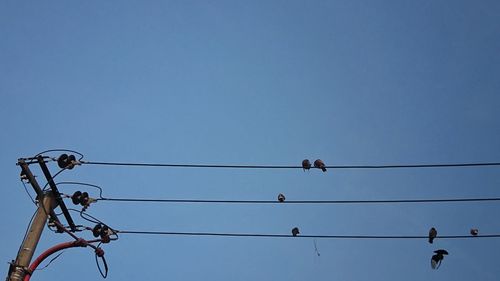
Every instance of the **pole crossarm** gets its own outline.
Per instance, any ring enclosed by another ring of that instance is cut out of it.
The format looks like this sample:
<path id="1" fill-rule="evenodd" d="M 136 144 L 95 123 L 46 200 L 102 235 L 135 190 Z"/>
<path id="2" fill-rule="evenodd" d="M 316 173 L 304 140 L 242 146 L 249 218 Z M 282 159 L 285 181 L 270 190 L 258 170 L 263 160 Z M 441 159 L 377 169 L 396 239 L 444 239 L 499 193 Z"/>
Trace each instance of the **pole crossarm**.
<path id="1" fill-rule="evenodd" d="M 55 200 L 56 200 L 72 231 L 76 231 L 76 227 L 72 218 L 64 202 L 51 174 L 43 158 L 44 157 L 40 155 L 37 159 L 40 166 L 44 174 L 51 189 L 55 196 Z"/>

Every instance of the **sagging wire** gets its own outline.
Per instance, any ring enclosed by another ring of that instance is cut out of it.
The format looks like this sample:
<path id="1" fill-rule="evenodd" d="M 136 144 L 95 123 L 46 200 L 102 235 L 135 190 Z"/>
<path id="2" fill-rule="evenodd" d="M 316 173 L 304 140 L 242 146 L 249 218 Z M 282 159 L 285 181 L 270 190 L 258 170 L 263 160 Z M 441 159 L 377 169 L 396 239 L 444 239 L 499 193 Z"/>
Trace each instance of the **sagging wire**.
<path id="1" fill-rule="evenodd" d="M 19 158 L 23 160 L 29 160 L 25 163 L 30 164 L 37 163 L 38 161 L 38 157 L 42 157 L 44 162 L 54 161 L 58 161 L 58 158 L 49 156 L 43 156 L 43 154 L 51 152 L 65 152 L 74 153 L 78 155 L 79 155 L 78 162 L 80 162 L 84 157 L 84 155 L 78 151 L 65 149 L 49 149 L 51 150 L 47 150 L 37 153 L 35 156 L 31 157 Z"/>
<path id="2" fill-rule="evenodd" d="M 84 157 L 85 156 L 81 153 L 77 151 L 65 149 L 49 149 L 51 150 L 46 150 L 36 154 L 35 157 L 36 159 L 36 157 L 46 153 L 53 152 L 66 152 L 78 154 L 81 157 L 77 160 L 81 161 Z M 51 158 L 51 160 L 56 161 L 57 161 L 56 158 Z"/>
<path id="3" fill-rule="evenodd" d="M 116 235 L 116 239 L 112 239 L 104 240 L 103 238 L 99 239 L 91 240 L 88 241 L 78 237 L 58 222 L 54 220 L 54 225 L 55 223 L 56 227 L 61 229 L 77 241 L 83 242 L 85 246 L 88 246 L 95 250 L 94 251 L 96 261 L 96 265 L 102 277 L 105 278 L 107 277 L 109 268 L 108 267 L 107 262 L 104 256 L 104 251 L 101 247 L 102 243 L 108 243 L 112 240 L 117 240 L 118 236 L 115 234 Z M 101 258 L 104 266 L 104 273 L 98 261 L 98 258 Z M 91 243 L 98 243 L 97 247 Z M 69 209 L 73 211 L 75 210 L 73 209 Z"/>
<path id="4" fill-rule="evenodd" d="M 104 253 L 102 250 L 102 256 L 101 253 L 96 250 L 95 253 L 95 257 L 96 265 L 99 271 L 99 272 L 104 279 L 106 278 L 108 273 L 108 269 L 109 269 L 105 258 L 104 257 Z M 99 263 L 98 258 L 101 257 L 101 259 L 102 259 L 105 271 L 104 274 Z M 102 243 L 101 241 L 97 246 L 97 248 L 103 250 L 99 247 Z"/>
<path id="5" fill-rule="evenodd" d="M 89 214 L 84 210 L 79 210 L 70 208 L 67 210 L 71 211 L 79 213 L 79 214 L 81 218 L 90 222 L 94 224 L 105 226 L 111 233 L 110 237 L 110 241 L 118 240 L 118 231 L 108 225 L 95 217 Z M 87 227 L 84 227 L 85 230 L 89 230 L 93 232 L 94 228 Z M 111 237 L 112 234 L 115 237 Z"/>
<path id="6" fill-rule="evenodd" d="M 53 177 L 52 175 L 52 181 L 60 174 L 64 171 L 68 169 L 67 168 L 63 168 L 60 170 L 55 174 L 54 175 Z M 50 183 L 50 181 L 48 181 L 44 186 L 42 189 L 42 191 L 46 191 L 48 186 Z"/>
<path id="7" fill-rule="evenodd" d="M 23 179 L 21 179 L 21 183 L 22 183 L 25 190 L 27 194 L 35 206 L 36 204 L 37 206 L 37 203 L 30 193 L 29 192 L 29 191 Z"/>
<path id="8" fill-rule="evenodd" d="M 49 159 L 53 161 L 57 161 L 59 166 L 62 169 L 52 176 L 52 181 L 61 173 L 66 170 L 71 169 L 76 165 L 80 165 L 82 160 L 85 156 L 83 154 L 77 151 L 65 149 L 53 149 L 49 150 L 46 150 L 39 153 L 34 157 L 32 158 L 36 158 L 40 156 L 45 153 L 54 152 L 66 152 L 73 153 L 79 155 L 78 161 L 74 155 L 61 154 L 58 158 L 52 157 L 48 157 Z M 50 183 L 51 182 L 47 182 L 42 189 L 43 191 L 47 191 L 47 187 Z"/>
<path id="9" fill-rule="evenodd" d="M 55 184 L 58 185 L 77 185 L 93 187 L 98 189 L 99 191 L 99 199 L 106 199 L 102 197 L 103 189 L 99 186 L 97 185 L 80 182 L 73 182 L 69 181 L 71 182 L 59 182 Z M 68 196 L 67 194 L 66 196 Z"/>

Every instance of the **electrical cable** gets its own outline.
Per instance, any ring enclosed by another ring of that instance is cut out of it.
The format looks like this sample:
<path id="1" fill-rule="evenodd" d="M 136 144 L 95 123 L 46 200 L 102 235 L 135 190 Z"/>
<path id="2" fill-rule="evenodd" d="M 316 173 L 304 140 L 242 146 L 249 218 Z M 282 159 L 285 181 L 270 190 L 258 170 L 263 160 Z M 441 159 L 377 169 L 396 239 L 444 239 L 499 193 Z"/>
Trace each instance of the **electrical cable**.
<path id="1" fill-rule="evenodd" d="M 18 251 L 17 256 L 18 256 L 22 249 L 22 246 L 24 243 L 28 234 L 30 228 L 34 218 L 37 212 L 37 210 L 36 209 L 34 213 L 33 211 L 33 214 L 30 219 L 24 235 L 22 240 L 21 245 Z"/>
<path id="2" fill-rule="evenodd" d="M 105 273 L 103 273 L 103 272 L 100 265 L 98 261 L 99 256 L 98 255 L 96 251 L 95 254 L 95 259 L 97 267 L 99 271 L 99 272 L 104 279 L 107 277 L 108 271 L 108 266 L 105 258 L 103 254 L 101 257 L 101 259 L 102 259 L 105 271 Z M 98 249 L 102 243 L 99 243 L 97 246 Z"/>
<path id="3" fill-rule="evenodd" d="M 177 164 L 155 163 L 142 163 L 120 162 L 110 162 L 88 161 L 79 161 L 83 164 L 92 165 L 117 166 L 125 166 L 148 167 L 167 167 L 190 168 L 230 168 L 253 169 L 303 169 L 303 166 L 289 165 L 227 165 L 205 164 Z M 456 163 L 434 164 L 411 164 L 389 165 L 341 165 L 325 166 L 326 168 L 333 169 L 383 169 L 406 168 L 435 168 L 458 167 L 496 166 L 500 166 L 500 162 L 486 162 L 482 163 Z"/>
<path id="4" fill-rule="evenodd" d="M 246 233 L 224 233 L 202 232 L 178 232 L 156 231 L 143 231 L 121 230 L 116 231 L 120 234 L 151 235 L 165 235 L 188 236 L 211 236 L 234 237 L 248 237 L 271 238 L 306 238 L 329 239 L 428 239 L 428 236 L 390 235 L 302 235 L 294 236 L 291 234 L 268 234 Z M 500 238 L 500 234 L 484 234 L 475 236 L 467 235 L 443 235 L 436 237 L 439 239 L 466 239 L 473 238 L 471 239 L 482 238 Z"/>
<path id="5" fill-rule="evenodd" d="M 44 266 L 40 268 L 39 268 L 34 269 L 40 271 L 45 269 L 49 266 L 50 266 L 51 263 L 61 256 L 64 252 L 63 250 L 62 252 L 58 254 L 53 258 Z"/>
<path id="6" fill-rule="evenodd" d="M 68 169 L 64 168 L 60 170 L 55 174 L 54 175 L 53 177 L 52 175 L 52 180 L 53 182 L 55 178 L 64 171 Z M 42 189 L 42 191 L 46 191 L 47 187 L 50 183 L 50 181 L 47 181 L 47 182 Z"/>
<path id="7" fill-rule="evenodd" d="M 196 199 L 163 199 L 141 198 L 119 198 L 103 197 L 103 188 L 97 185 L 80 182 L 60 182 L 55 185 L 79 185 L 93 187 L 99 189 L 99 198 L 94 199 L 97 201 L 131 202 L 158 203 L 210 203 L 233 204 L 378 204 L 389 203 L 387 204 L 396 203 L 441 203 L 464 202 L 475 202 L 496 201 L 500 201 L 500 197 L 482 198 L 454 198 L 432 199 L 396 199 L 374 200 L 289 200 L 282 202 L 274 200 L 218 200 Z"/>
<path id="8" fill-rule="evenodd" d="M 112 233 L 112 235 L 116 236 L 115 238 L 111 238 L 111 240 L 116 240 L 118 239 L 118 235 L 116 230 L 100 220 L 93 216 L 85 212 L 85 210 L 79 210 L 71 208 L 70 208 L 67 210 L 79 213 L 80 217 L 94 224 L 101 224 L 107 226 Z"/>
<path id="9" fill-rule="evenodd" d="M 73 150 L 63 149 L 49 149 L 51 150 L 46 150 L 39 153 L 37 153 L 35 157 L 36 157 L 43 154 L 50 152 L 68 152 L 78 154 L 80 156 L 79 161 L 84 158 L 84 155 L 81 153 Z"/>
<path id="10" fill-rule="evenodd" d="M 37 204 L 35 200 L 29 192 L 29 191 L 24 181 L 22 179 L 21 181 L 27 194 L 35 206 Z"/>
<path id="11" fill-rule="evenodd" d="M 500 197 L 486 198 L 462 198 L 440 199 L 411 199 L 367 200 L 290 200 L 282 202 L 274 200 L 213 200 L 191 199 L 150 199 L 128 198 L 105 198 L 102 197 L 95 200 L 98 201 L 129 202 L 158 203 L 210 203 L 233 204 L 278 204 L 276 205 L 285 204 L 376 204 L 407 203 L 432 203 L 473 202 L 496 201 L 500 201 Z"/>
<path id="12" fill-rule="evenodd" d="M 55 184 L 58 185 L 77 185 L 93 187 L 98 189 L 99 191 L 99 197 L 103 199 L 102 194 L 103 191 L 101 187 L 97 185 L 91 184 L 80 182 L 74 182 L 70 181 L 72 182 L 59 182 Z"/>
<path id="13" fill-rule="evenodd" d="M 67 210 L 71 211 L 79 213 L 79 214 L 81 218 L 90 222 L 94 224 L 98 224 L 99 223 L 104 224 L 103 222 L 96 218 L 88 214 L 82 210 L 72 209 L 74 208 L 70 208 Z M 88 217 L 85 217 L 86 216 Z"/>

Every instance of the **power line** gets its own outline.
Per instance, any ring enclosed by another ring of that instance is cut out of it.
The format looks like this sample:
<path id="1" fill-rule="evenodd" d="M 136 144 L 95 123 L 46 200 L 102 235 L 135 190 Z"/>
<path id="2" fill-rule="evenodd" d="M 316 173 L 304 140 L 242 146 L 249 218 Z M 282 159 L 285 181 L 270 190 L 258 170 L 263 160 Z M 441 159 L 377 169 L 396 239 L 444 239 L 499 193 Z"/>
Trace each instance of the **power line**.
<path id="1" fill-rule="evenodd" d="M 152 199 L 130 198 L 100 198 L 96 201 L 129 202 L 158 203 L 209 203 L 232 204 L 377 204 L 408 203 L 447 203 L 470 202 L 500 201 L 500 198 L 497 197 L 493 198 L 464 198 L 442 199 L 405 199 L 383 200 L 291 200 L 280 202 L 273 200 L 214 200 L 192 199 Z"/>
<path id="2" fill-rule="evenodd" d="M 151 167 L 166 167 L 189 168 L 218 168 L 251 169 L 302 169 L 302 166 L 290 165 L 227 165 L 205 164 L 179 164 L 157 163 L 144 163 L 122 162 L 110 162 L 88 161 L 79 161 L 83 164 L 90 165 L 119 166 Z M 500 162 L 486 162 L 482 163 L 455 163 L 433 164 L 412 164 L 390 165 L 340 165 L 326 166 L 326 168 L 333 169 L 383 169 L 406 168 L 440 168 L 463 167 L 493 166 L 500 166 Z"/>
<path id="3" fill-rule="evenodd" d="M 116 232 L 120 234 L 149 235 L 164 235 L 187 236 L 210 236 L 233 237 L 245 237 L 268 238 L 308 238 L 331 239 L 428 239 L 428 236 L 394 235 L 304 235 L 294 236 L 291 234 L 269 234 L 247 233 L 224 233 L 202 232 L 177 232 L 155 231 L 143 231 L 121 230 Z M 460 239 L 493 238 L 500 238 L 500 234 L 484 234 L 475 236 L 467 235 L 448 235 L 438 236 L 437 239 Z"/>

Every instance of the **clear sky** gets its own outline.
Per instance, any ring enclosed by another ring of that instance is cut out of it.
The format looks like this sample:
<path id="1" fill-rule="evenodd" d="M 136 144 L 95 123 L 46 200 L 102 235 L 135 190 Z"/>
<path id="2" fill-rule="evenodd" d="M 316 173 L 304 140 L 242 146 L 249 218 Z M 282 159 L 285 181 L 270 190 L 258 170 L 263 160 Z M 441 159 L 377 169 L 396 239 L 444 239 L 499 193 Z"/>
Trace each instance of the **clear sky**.
<path id="1" fill-rule="evenodd" d="M 52 148 L 74 149 L 84 153 L 87 161 L 112 161 L 235 164 L 299 165 L 303 158 L 322 158 L 327 165 L 386 164 L 500 161 L 500 1 L 464 1 L 24 1 L 1 1 L 0 6 L 0 79 L 1 169 L 3 178 L 2 231 L 0 235 L 0 272 L 5 276 L 10 259 L 14 259 L 34 207 L 20 183 L 16 160 Z M 108 280 L 194 280 L 497 280 L 500 275 L 500 239 L 436 240 L 432 246 L 423 240 L 316 240 L 320 256 L 315 253 L 313 239 L 292 239 L 121 235 L 120 239 L 104 247 L 110 268 Z M 187 199 L 272 200 L 281 192 L 290 200 L 344 200 L 489 197 L 499 197 L 500 173 L 499 167 L 475 168 L 402 170 L 329 170 L 326 174 L 316 170 L 221 170 L 81 166 L 60 175 L 59 181 L 80 181 L 103 186 L 105 196 Z M 368 205 L 227 205 L 120 203 L 98 202 L 87 211 L 117 229 L 141 230 L 288 234 L 295 225 L 306 235 L 426 235 L 432 225 L 443 235 L 467 235 L 471 227 L 477 227 L 482 234 L 500 233 L 499 203 Z M 36 272 L 32 280 L 100 280 L 90 249 L 70 249 L 43 271 Z M 35 254 L 70 237 L 45 231 Z M 442 247 L 450 252 L 439 270 L 429 268 L 432 251 Z M 65 186 L 60 189 L 68 194 L 80 188 Z M 43 175 L 34 167 L 39 180 L 43 183 Z M 87 223 L 74 214 L 77 224 Z M 51 162 L 52 173 L 58 168 Z"/>

